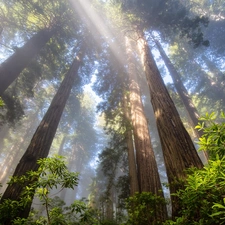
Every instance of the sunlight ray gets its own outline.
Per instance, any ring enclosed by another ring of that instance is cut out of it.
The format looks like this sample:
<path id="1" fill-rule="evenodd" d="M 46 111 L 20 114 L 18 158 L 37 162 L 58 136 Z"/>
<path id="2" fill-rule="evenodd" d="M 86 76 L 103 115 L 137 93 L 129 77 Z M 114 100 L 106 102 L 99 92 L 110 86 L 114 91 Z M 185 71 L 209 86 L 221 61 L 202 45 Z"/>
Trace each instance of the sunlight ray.
<path id="1" fill-rule="evenodd" d="M 123 62 L 124 60 L 124 55 L 122 50 L 121 52 L 121 46 L 118 44 L 124 41 L 122 39 L 119 43 L 117 38 L 117 40 L 115 40 L 116 32 L 111 29 L 113 28 L 109 28 L 104 22 L 105 20 L 99 16 L 95 9 L 92 6 L 89 0 L 77 0 L 79 1 L 70 0 L 70 1 L 78 14 L 86 24 L 88 28 L 92 35 L 98 43 L 102 40 L 99 36 L 99 35 L 104 38 L 104 39 L 107 43 L 109 45 L 110 49 L 118 61 L 119 62 Z"/>

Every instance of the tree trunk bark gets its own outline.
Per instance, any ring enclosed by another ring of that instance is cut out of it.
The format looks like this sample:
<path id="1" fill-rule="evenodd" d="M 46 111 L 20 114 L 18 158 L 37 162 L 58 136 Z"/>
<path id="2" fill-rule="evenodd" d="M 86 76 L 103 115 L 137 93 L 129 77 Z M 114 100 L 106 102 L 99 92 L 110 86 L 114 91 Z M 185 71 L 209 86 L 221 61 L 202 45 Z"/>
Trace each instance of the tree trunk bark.
<path id="1" fill-rule="evenodd" d="M 46 28 L 41 30 L 37 33 L 30 39 L 29 39 L 25 45 L 20 48 L 17 49 L 14 54 L 10 56 L 7 60 L 0 65 L 0 97 L 9 86 L 19 75 L 23 70 L 31 61 L 32 59 L 40 50 L 50 39 L 55 33 L 57 29 L 55 29 Z"/>
<path id="2" fill-rule="evenodd" d="M 203 131 L 200 131 L 194 128 L 196 127 L 198 123 L 199 115 L 197 110 L 193 103 L 191 98 L 181 79 L 181 77 L 172 63 L 166 54 L 161 45 L 158 41 L 153 38 L 157 46 L 161 56 L 165 64 L 169 71 L 173 81 L 175 87 L 183 103 L 188 114 L 190 123 L 194 131 L 196 138 L 198 139 L 203 135 Z M 208 162 L 208 156 L 207 152 L 204 151 L 203 154 L 199 155 L 204 165 L 205 164 Z"/>
<path id="3" fill-rule="evenodd" d="M 130 192 L 130 196 L 132 196 L 137 192 L 139 192 L 139 187 L 137 175 L 137 169 L 134 148 L 133 140 L 133 136 L 131 127 L 130 123 L 131 123 L 130 107 L 128 105 L 128 101 L 125 96 L 124 98 L 124 102 L 123 106 L 124 112 L 127 122 L 126 140 L 127 144 L 128 159 L 129 175 Z"/>
<path id="4" fill-rule="evenodd" d="M 109 195 L 107 196 L 108 198 L 106 201 L 106 220 L 112 221 L 113 219 L 113 187 L 111 187 L 109 191 Z"/>
<path id="5" fill-rule="evenodd" d="M 148 123 L 145 115 L 143 106 L 141 98 L 141 94 L 139 85 L 137 81 L 137 76 L 130 43 L 127 40 L 128 69 L 129 77 L 130 103 L 131 105 L 131 119 L 133 127 L 134 135 L 134 140 L 136 152 L 137 165 L 138 177 L 139 182 L 140 192 L 151 192 L 151 193 L 164 198 L 161 184 L 157 166 L 154 153 L 151 142 L 150 135 L 148 128 Z M 167 217 L 167 212 L 165 204 L 156 204 L 155 207 L 155 217 L 148 223 L 151 224 L 155 221 L 165 221 Z"/>
<path id="6" fill-rule="evenodd" d="M 168 179 L 170 186 L 170 192 L 171 194 L 175 193 L 180 187 L 180 185 L 176 185 L 178 179 L 186 179 L 185 169 L 192 167 L 202 168 L 203 165 L 198 155 L 193 143 L 182 122 L 180 118 L 176 108 L 168 92 L 161 76 L 149 48 L 144 36 L 144 34 L 141 30 L 138 34 L 138 46 L 140 50 L 141 58 L 143 64 L 146 77 L 150 92 L 151 98 L 151 103 L 152 103 L 162 147 Z M 172 212 L 174 218 L 177 214 L 180 208 L 176 198 L 172 195 L 171 197 L 172 203 Z"/>
<path id="7" fill-rule="evenodd" d="M 39 166 L 38 167 L 37 161 L 38 159 L 47 157 L 54 137 L 64 108 L 75 80 L 75 76 L 77 76 L 78 71 L 81 61 L 79 57 L 76 57 L 70 69 L 67 73 L 58 91 L 53 99 L 51 104 L 49 108 L 37 129 L 31 141 L 31 142 L 16 168 L 13 176 L 18 176 L 25 175 L 29 171 L 37 171 Z M 23 187 L 17 184 L 8 185 L 8 186 L 1 199 L 0 203 L 2 203 L 7 199 L 16 200 L 20 200 L 20 196 L 23 190 Z M 16 217 L 27 218 L 30 210 L 31 204 L 30 203 L 16 215 Z M 9 217 L 2 224 L 11 224 L 13 218 Z"/>

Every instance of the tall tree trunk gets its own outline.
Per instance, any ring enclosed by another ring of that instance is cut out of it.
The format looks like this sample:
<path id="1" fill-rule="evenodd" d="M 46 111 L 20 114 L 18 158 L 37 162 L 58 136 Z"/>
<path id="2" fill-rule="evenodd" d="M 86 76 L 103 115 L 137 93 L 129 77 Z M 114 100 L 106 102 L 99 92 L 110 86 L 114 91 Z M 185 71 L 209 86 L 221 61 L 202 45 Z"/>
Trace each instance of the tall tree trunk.
<path id="1" fill-rule="evenodd" d="M 126 140 L 127 144 L 128 159 L 129 175 L 130 192 L 130 196 L 132 196 L 137 192 L 139 192 L 139 187 L 137 175 L 137 171 L 135 155 L 134 151 L 133 136 L 131 127 L 130 122 L 131 122 L 130 108 L 128 105 L 128 101 L 127 96 L 124 96 L 124 100 L 123 105 L 124 112 L 127 122 Z"/>
<path id="2" fill-rule="evenodd" d="M 206 65 L 210 71 L 213 75 L 217 83 L 218 81 L 221 86 L 221 88 L 224 88 L 225 82 L 225 74 L 219 70 L 215 64 L 204 55 L 202 55 L 202 59 L 203 59 Z M 222 81 L 222 86 L 221 84 Z"/>
<path id="3" fill-rule="evenodd" d="M 22 146 L 24 145 L 24 141 L 27 136 L 29 133 L 30 129 L 27 129 L 24 136 L 19 139 L 9 150 L 9 152 L 5 159 L 0 168 L 1 173 L 0 180 L 1 184 L 4 184 L 6 179 L 7 178 L 8 178 L 10 170 L 11 171 L 13 171 L 14 167 L 13 163 L 15 163 L 18 156 L 22 154 L 21 150 L 20 152 Z"/>
<path id="4" fill-rule="evenodd" d="M 225 93 L 220 83 L 215 81 L 212 77 L 207 74 L 205 70 L 194 60 L 192 60 L 193 64 L 200 72 L 200 78 L 204 81 L 204 85 L 208 88 L 206 92 L 207 97 L 215 101 L 219 100 L 222 109 L 225 110 Z"/>
<path id="5" fill-rule="evenodd" d="M 136 151 L 137 167 L 140 192 L 151 192 L 151 193 L 164 198 L 161 184 L 157 166 L 151 142 L 150 135 L 148 128 L 148 123 L 144 111 L 139 84 L 138 85 L 134 60 L 132 54 L 131 46 L 127 39 L 127 48 L 128 62 L 129 84 L 130 93 L 131 115 L 131 119 L 133 127 L 134 135 L 134 139 Z M 152 221 L 148 221 L 150 225 L 155 221 L 159 221 L 163 222 L 167 217 L 167 212 L 165 203 L 159 205 L 155 205 L 155 218 L 152 218 Z"/>
<path id="6" fill-rule="evenodd" d="M 106 202 L 106 220 L 112 221 L 113 219 L 113 188 L 111 185 L 111 187 L 108 194 Z"/>
<path id="7" fill-rule="evenodd" d="M 0 65 L 0 95 L 1 97 L 4 92 L 9 86 L 19 75 L 26 66 L 30 63 L 32 59 L 49 40 L 55 34 L 56 30 L 55 28 L 49 29 L 51 28 L 46 28 L 41 30 L 37 33 L 30 39 L 29 39 L 25 45 L 20 48 L 17 49 L 14 54 L 10 56 L 7 60 Z"/>
<path id="8" fill-rule="evenodd" d="M 169 71 L 173 81 L 175 87 L 181 99 L 188 114 L 189 118 L 189 120 L 194 131 L 195 135 L 197 138 L 198 139 L 203 135 L 203 131 L 200 131 L 194 128 L 196 127 L 198 123 L 199 115 L 197 110 L 190 96 L 181 79 L 181 77 L 172 63 L 166 54 L 161 45 L 158 41 L 153 38 L 157 46 L 161 56 L 165 64 Z M 203 151 L 205 152 L 200 152 L 199 154 L 200 158 L 201 158 L 203 163 L 206 164 L 208 161 L 208 156 L 207 152 Z M 202 154 L 200 154 L 200 153 L 204 153 Z"/>
<path id="9" fill-rule="evenodd" d="M 7 181 L 9 177 L 14 170 L 16 165 L 17 165 L 19 158 L 25 152 L 20 150 L 22 150 L 27 147 L 27 141 L 26 141 L 29 136 L 30 133 L 33 132 L 35 126 L 36 129 L 37 125 L 34 121 L 36 120 L 38 115 L 38 111 L 35 112 L 35 113 L 30 116 L 26 122 L 26 126 L 25 130 L 21 131 L 23 132 L 23 136 L 14 141 L 14 144 L 8 149 L 7 150 L 8 153 L 0 167 L 0 174 L 1 172 L 0 179 L 0 183 L 6 186 Z M 3 187 L 1 190 L 2 190 L 3 193 Z"/>
<path id="10" fill-rule="evenodd" d="M 10 126 L 9 128 L 8 124 L 5 124 L 2 126 L 0 121 L 0 159 L 1 157 L 2 152 L 3 154 L 4 144 L 4 140 L 7 136 L 8 138 L 9 132 Z"/>
<path id="11" fill-rule="evenodd" d="M 176 185 L 178 179 L 186 179 L 185 169 L 192 167 L 202 168 L 203 165 L 198 155 L 193 143 L 182 122 L 180 118 L 176 108 L 168 92 L 152 55 L 149 49 L 147 41 L 145 39 L 144 34 L 141 30 L 138 34 L 138 39 L 137 43 L 140 50 L 141 58 L 146 76 L 150 92 L 151 97 L 151 101 L 155 115 L 158 130 L 161 142 L 169 184 L 170 184 L 170 193 L 172 194 L 176 192 L 180 187 L 179 185 Z M 172 212 L 174 218 L 176 216 L 180 208 L 176 198 L 172 195 L 171 197 L 172 201 Z"/>
<path id="12" fill-rule="evenodd" d="M 78 170 L 75 168 L 77 164 L 74 162 L 76 162 L 77 154 L 78 156 L 77 148 L 76 144 L 72 146 L 72 151 L 71 151 L 69 156 L 67 160 L 68 162 L 68 166 L 67 166 L 69 171 L 77 172 Z M 77 193 L 77 187 L 73 187 L 75 188 L 72 190 L 71 190 L 67 188 L 62 190 L 61 194 L 60 192 L 60 197 L 64 202 L 67 202 L 68 205 L 70 203 L 67 201 L 66 200 L 66 197 L 69 195 L 67 194 L 72 192 L 75 195 L 73 196 L 68 196 L 71 198 L 69 198 L 71 202 L 72 203 L 75 199 L 75 197 Z M 64 136 L 63 140 L 65 143 L 66 139 L 66 136 Z"/>
<path id="13" fill-rule="evenodd" d="M 218 69 L 216 65 L 205 56 L 203 54 L 202 58 L 206 64 L 208 68 L 213 75 L 213 78 L 212 78 L 208 76 L 208 77 L 211 81 L 211 82 L 216 89 L 216 91 L 218 94 L 218 96 L 221 100 L 221 104 L 223 107 L 224 110 L 225 108 L 225 74 Z"/>
<path id="14" fill-rule="evenodd" d="M 61 141 L 60 146 L 58 151 L 58 155 L 60 155 L 64 156 L 63 150 L 65 142 L 66 142 L 67 137 L 68 136 L 64 135 Z"/>
<path id="15" fill-rule="evenodd" d="M 37 129 L 31 141 L 31 142 L 16 168 L 13 176 L 18 176 L 25 175 L 29 171 L 34 171 L 38 170 L 39 165 L 37 163 L 38 159 L 47 157 L 54 137 L 61 117 L 63 111 L 68 98 L 80 65 L 81 61 L 79 57 L 76 57 L 73 62 L 70 69 L 65 76 L 65 77 L 49 108 Z M 0 203 L 2 203 L 7 199 L 16 200 L 20 200 L 20 196 L 23 190 L 22 186 L 18 184 L 10 184 L 7 188 L 2 197 Z M 17 213 L 16 217 L 27 218 L 31 205 L 31 201 L 26 207 Z M 11 224 L 13 218 L 9 217 L 4 221 L 0 221 L 4 224 Z"/>

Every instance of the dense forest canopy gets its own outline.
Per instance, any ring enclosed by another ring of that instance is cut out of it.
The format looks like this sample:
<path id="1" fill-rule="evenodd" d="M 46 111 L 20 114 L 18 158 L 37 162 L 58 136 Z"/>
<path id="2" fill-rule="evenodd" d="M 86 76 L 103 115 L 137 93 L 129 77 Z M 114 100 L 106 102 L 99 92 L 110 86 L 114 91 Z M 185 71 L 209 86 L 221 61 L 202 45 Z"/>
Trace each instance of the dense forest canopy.
<path id="1" fill-rule="evenodd" d="M 225 216 L 225 157 L 225 60 L 225 2 L 217 0 L 56 0 L 0 0 L 0 172 L 0 225 L 19 224 L 32 224 L 159 225 L 223 224 Z"/>

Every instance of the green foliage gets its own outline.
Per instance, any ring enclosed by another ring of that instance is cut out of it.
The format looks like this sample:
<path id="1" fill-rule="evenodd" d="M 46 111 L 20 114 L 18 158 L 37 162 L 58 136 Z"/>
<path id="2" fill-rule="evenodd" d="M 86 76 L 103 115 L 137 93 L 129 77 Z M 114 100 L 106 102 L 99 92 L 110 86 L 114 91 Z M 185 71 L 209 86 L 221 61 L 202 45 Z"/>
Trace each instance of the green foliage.
<path id="1" fill-rule="evenodd" d="M 4 103 L 1 97 L 0 98 L 0 107 L 4 106 Z"/>
<path id="2" fill-rule="evenodd" d="M 56 188 L 60 187 L 61 189 L 66 188 L 74 188 L 78 183 L 78 173 L 69 172 L 65 164 L 63 157 L 59 156 L 55 156 L 51 158 L 46 158 L 38 160 L 39 167 L 38 171 L 30 171 L 26 176 L 14 177 L 10 180 L 9 184 L 14 183 L 21 185 L 27 184 L 27 182 L 32 180 L 33 183 L 25 186 L 23 193 L 21 197 L 20 201 L 14 201 L 7 198 L 0 206 L 0 223 L 4 223 L 4 219 L 9 217 L 9 215 L 13 218 L 19 210 L 22 211 L 26 204 L 32 202 L 34 191 L 36 196 L 40 201 L 45 208 L 45 212 L 47 216 L 40 216 L 41 212 L 31 210 L 29 217 L 27 219 L 23 218 L 17 218 L 13 220 L 13 225 L 41 225 L 45 224 L 58 225 L 87 225 L 91 224 L 95 225 L 99 224 L 98 219 L 98 213 L 94 209 L 90 208 L 85 201 L 77 200 L 73 202 L 70 206 L 63 206 L 66 204 L 58 197 L 52 198 L 49 196 L 51 188 Z"/>
<path id="3" fill-rule="evenodd" d="M 99 224 L 98 221 L 97 216 L 97 212 L 90 208 L 84 201 L 78 200 L 74 201 L 70 206 L 66 207 L 64 205 L 66 204 L 58 197 L 56 197 L 52 199 L 49 198 L 50 203 L 48 205 L 48 215 L 47 217 L 43 216 L 40 216 L 38 211 L 32 211 L 28 219 L 17 218 L 17 219 L 13 221 L 13 224 L 28 225 L 40 225 L 44 224 L 59 225 L 87 225 L 91 224 L 95 225 Z"/>
<path id="4" fill-rule="evenodd" d="M 225 223 L 225 157 L 224 153 L 225 149 L 225 126 L 224 124 L 225 114 L 221 113 L 219 119 L 220 123 L 216 122 L 218 119 L 214 113 L 208 114 L 208 112 L 205 116 L 200 118 L 201 123 L 198 124 L 197 129 L 203 129 L 204 134 L 199 142 L 200 148 L 202 150 L 208 150 L 210 157 L 209 163 L 202 169 L 191 168 L 187 172 L 187 178 L 183 189 L 181 189 L 175 194 L 181 203 L 180 216 L 172 220 L 167 220 L 163 225 L 217 225 Z M 154 196 L 150 193 L 138 193 L 133 197 L 129 198 L 127 207 L 129 216 L 129 221 L 125 224 L 149 224 L 149 219 L 154 215 L 155 209 L 151 207 L 156 203 L 159 203 L 163 200 Z M 156 220 L 154 224 L 158 224 Z"/>
<path id="5" fill-rule="evenodd" d="M 152 225 L 160 224 L 159 222 L 155 221 L 153 221 L 155 217 L 155 215 L 157 211 L 157 205 L 165 204 L 165 199 L 155 195 L 150 192 L 143 192 L 141 193 L 135 193 L 135 195 L 127 199 L 127 207 L 129 218 L 126 224 L 127 225 L 131 224 L 134 225 L 140 225 L 138 224 L 146 225 L 150 224 L 150 220 Z"/>
<path id="6" fill-rule="evenodd" d="M 22 194 L 19 201 L 15 201 L 11 199 L 5 199 L 0 205 L 0 209 L 1 213 L 0 218 L 0 222 L 4 222 L 8 218 L 14 218 L 18 211 L 24 210 L 22 209 L 26 207 L 26 205 L 32 202 L 34 194 L 39 198 L 42 204 L 46 206 L 47 214 L 52 215 L 50 214 L 57 215 L 53 213 L 55 209 L 52 211 L 48 212 L 48 207 L 51 202 L 51 197 L 50 199 L 48 195 L 51 189 L 54 187 L 56 188 L 60 186 L 62 188 L 74 188 L 78 183 L 78 173 L 70 172 L 67 168 L 63 159 L 63 157 L 59 156 L 55 156 L 51 158 L 46 158 L 38 160 L 39 168 L 37 171 L 30 171 L 25 175 L 17 177 L 12 177 L 8 185 L 15 183 L 20 186 L 24 186 Z M 20 223 L 17 221 L 22 221 L 21 224 L 25 223 L 23 220 L 17 219 L 16 225 Z"/>
<path id="7" fill-rule="evenodd" d="M 223 204 L 223 197 L 222 197 L 225 193 L 225 175 L 224 177 L 225 169 L 225 158 L 221 159 L 222 160 L 218 159 L 214 161 L 210 161 L 208 165 L 201 170 L 197 169 L 190 170 L 184 190 L 179 190 L 176 194 L 181 201 L 182 205 L 182 209 L 181 213 L 183 217 L 178 219 L 182 221 L 182 223 L 175 223 L 178 224 L 220 224 L 220 219 L 216 217 L 216 207 L 213 207 L 215 203 L 219 204 Z"/>
<path id="8" fill-rule="evenodd" d="M 224 122 L 224 113 L 221 113 L 220 118 L 222 121 L 220 124 L 216 123 L 216 117 L 215 113 L 207 114 L 199 120 L 204 121 L 197 126 L 198 129 L 203 129 L 204 134 L 200 140 L 200 149 L 208 151 L 210 156 L 209 163 L 202 169 L 189 169 L 188 174 L 184 189 L 178 191 L 175 195 L 180 199 L 182 207 L 180 211 L 181 216 L 174 221 L 170 220 L 164 223 L 166 225 L 201 225 L 206 224 L 208 225 L 225 224 L 225 202 L 224 198 L 225 194 L 225 158 L 224 153 L 225 149 L 224 140 L 225 135 Z M 207 127 L 204 125 L 207 124 Z"/>
<path id="9" fill-rule="evenodd" d="M 223 223 L 225 223 L 225 198 L 223 198 L 223 202 L 222 204 L 216 203 L 214 204 L 212 208 L 215 208 L 219 211 L 217 211 L 211 215 L 213 216 L 211 217 L 217 217 L 219 216 L 222 221 L 223 219 Z"/>
<path id="10" fill-rule="evenodd" d="M 210 159 L 212 160 L 216 160 L 218 154 L 220 159 L 224 157 L 225 155 L 225 116 L 224 112 L 221 112 L 220 117 L 220 121 L 222 122 L 218 123 L 216 122 L 217 118 L 215 113 L 214 112 L 210 114 L 208 113 L 207 112 L 205 116 L 200 118 L 201 123 L 200 123 L 195 127 L 198 129 L 203 129 L 204 135 L 201 137 L 199 142 L 200 148 L 199 150 L 205 150 L 209 152 Z"/>

